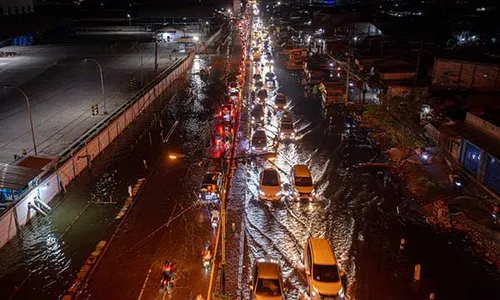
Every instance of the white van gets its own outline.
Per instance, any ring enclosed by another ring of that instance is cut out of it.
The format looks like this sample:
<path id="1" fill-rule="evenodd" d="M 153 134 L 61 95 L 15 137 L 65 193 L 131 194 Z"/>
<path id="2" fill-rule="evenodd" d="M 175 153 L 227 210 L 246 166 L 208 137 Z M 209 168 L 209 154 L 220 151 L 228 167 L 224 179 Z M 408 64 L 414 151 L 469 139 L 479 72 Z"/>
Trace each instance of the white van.
<path id="1" fill-rule="evenodd" d="M 306 165 L 296 165 L 292 168 L 291 175 L 291 183 L 293 190 L 293 198 L 296 200 L 306 200 L 313 201 L 315 195 L 315 191 L 313 182 L 311 174 Z"/>
<path id="2" fill-rule="evenodd" d="M 331 246 L 328 240 L 316 238 L 309 238 L 306 244 L 304 253 L 305 271 L 307 277 L 310 299 L 329 299 L 333 300 L 344 299 L 344 292 L 341 279 L 343 275 L 342 271 L 340 271 L 334 254 Z"/>

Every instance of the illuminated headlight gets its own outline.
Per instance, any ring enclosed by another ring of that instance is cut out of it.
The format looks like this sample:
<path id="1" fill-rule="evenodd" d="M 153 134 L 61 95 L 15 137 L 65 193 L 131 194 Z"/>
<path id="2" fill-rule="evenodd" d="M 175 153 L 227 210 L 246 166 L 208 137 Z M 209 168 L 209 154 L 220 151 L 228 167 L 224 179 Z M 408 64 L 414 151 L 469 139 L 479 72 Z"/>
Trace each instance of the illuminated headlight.
<path id="1" fill-rule="evenodd" d="M 311 297 L 317 297 L 318 295 L 319 294 L 315 291 L 311 291 Z"/>
<path id="2" fill-rule="evenodd" d="M 264 119 L 263 115 L 260 119 L 262 122 Z"/>
<path id="3" fill-rule="evenodd" d="M 316 191 L 314 189 L 311 191 L 311 195 L 314 196 L 316 195 Z"/>
<path id="4" fill-rule="evenodd" d="M 252 150 L 256 150 L 255 146 L 251 146 L 253 147 L 251 148 Z"/>
<path id="5" fill-rule="evenodd" d="M 274 105 L 274 108 L 277 109 L 279 107 L 276 105 Z"/>
<path id="6" fill-rule="evenodd" d="M 288 105 L 284 105 L 284 109 L 288 109 Z"/>
<path id="7" fill-rule="evenodd" d="M 262 191 L 260 190 L 259 190 L 259 194 L 263 196 L 266 194 Z"/>
<path id="8" fill-rule="evenodd" d="M 291 134 L 291 137 L 295 137 L 295 133 L 293 131 Z"/>
<path id="9" fill-rule="evenodd" d="M 255 124 L 255 122 L 252 118 L 251 123 L 251 124 Z"/>
<path id="10" fill-rule="evenodd" d="M 267 151 L 267 147 L 263 147 L 263 151 Z"/>
<path id="11" fill-rule="evenodd" d="M 201 194 L 201 192 L 198 196 L 198 197 L 200 200 L 202 196 Z"/>
<path id="12" fill-rule="evenodd" d="M 280 191 L 276 193 L 275 196 L 281 196 L 281 191 Z"/>

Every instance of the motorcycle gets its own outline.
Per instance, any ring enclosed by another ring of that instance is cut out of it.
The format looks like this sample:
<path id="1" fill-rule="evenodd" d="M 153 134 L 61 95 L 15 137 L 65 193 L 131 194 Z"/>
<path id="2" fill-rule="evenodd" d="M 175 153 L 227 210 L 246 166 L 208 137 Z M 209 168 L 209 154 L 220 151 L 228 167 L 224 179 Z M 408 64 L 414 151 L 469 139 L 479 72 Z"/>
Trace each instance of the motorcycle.
<path id="1" fill-rule="evenodd" d="M 211 264 L 212 257 L 212 253 L 211 250 L 205 250 L 202 254 L 202 264 L 204 268 L 209 268 Z"/>
<path id="2" fill-rule="evenodd" d="M 218 225 L 218 218 L 216 217 L 212 217 L 212 226 L 214 230 L 217 229 Z"/>
<path id="3" fill-rule="evenodd" d="M 172 280 L 172 274 L 168 275 L 163 273 L 161 281 L 161 286 L 163 290 L 168 291 L 172 288 L 173 285 Z"/>

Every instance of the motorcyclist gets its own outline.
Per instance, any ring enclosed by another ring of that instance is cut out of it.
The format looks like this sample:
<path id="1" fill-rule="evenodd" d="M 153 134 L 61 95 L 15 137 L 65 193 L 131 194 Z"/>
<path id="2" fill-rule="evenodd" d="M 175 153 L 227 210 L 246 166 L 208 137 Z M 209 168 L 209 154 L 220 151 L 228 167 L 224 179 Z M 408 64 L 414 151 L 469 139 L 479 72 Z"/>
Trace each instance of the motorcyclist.
<path id="1" fill-rule="evenodd" d="M 212 258 L 212 251 L 211 246 L 205 246 L 201 253 L 203 261 L 210 261 Z"/>
<path id="2" fill-rule="evenodd" d="M 176 265 L 175 263 L 168 260 L 166 260 L 163 265 L 162 268 L 162 280 L 165 279 L 168 281 L 170 281 L 175 271 Z"/>
<path id="3" fill-rule="evenodd" d="M 219 211 L 215 209 L 211 211 L 211 220 L 213 224 L 217 224 L 219 219 Z"/>

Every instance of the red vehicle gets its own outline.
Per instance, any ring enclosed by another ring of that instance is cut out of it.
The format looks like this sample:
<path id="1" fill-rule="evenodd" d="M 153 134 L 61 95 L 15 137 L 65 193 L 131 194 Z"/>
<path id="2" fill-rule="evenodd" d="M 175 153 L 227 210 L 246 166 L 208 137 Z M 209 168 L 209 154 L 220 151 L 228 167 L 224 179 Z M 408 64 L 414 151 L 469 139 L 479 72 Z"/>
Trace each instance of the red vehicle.
<path id="1" fill-rule="evenodd" d="M 219 111 L 219 116 L 222 120 L 224 122 L 232 122 L 233 120 L 234 114 L 233 105 L 231 104 L 227 104 L 222 106 L 220 112 Z"/>

